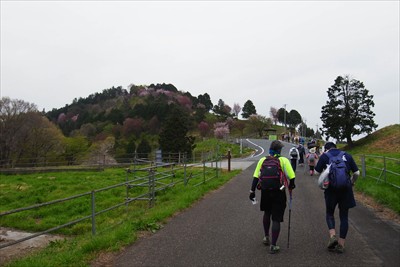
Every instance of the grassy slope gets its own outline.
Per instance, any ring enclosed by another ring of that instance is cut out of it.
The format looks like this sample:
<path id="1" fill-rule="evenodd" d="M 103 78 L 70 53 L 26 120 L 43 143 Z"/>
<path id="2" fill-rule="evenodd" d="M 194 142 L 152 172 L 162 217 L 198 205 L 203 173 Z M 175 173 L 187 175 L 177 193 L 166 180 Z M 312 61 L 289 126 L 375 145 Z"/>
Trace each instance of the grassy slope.
<path id="1" fill-rule="evenodd" d="M 400 125 L 396 124 L 382 128 L 374 133 L 355 142 L 355 146 L 351 148 L 345 147 L 342 149 L 352 154 L 361 169 L 360 155 L 372 155 L 383 156 L 395 159 L 400 159 Z M 374 198 L 374 200 L 396 212 L 396 213 L 400 215 L 400 190 L 388 184 L 381 182 L 369 177 L 363 178 L 360 177 L 356 184 L 356 190 Z M 382 169 L 382 159 L 368 157 L 366 158 L 367 170 L 367 174 L 376 177 L 380 177 L 380 170 L 375 170 L 368 167 L 370 166 L 375 166 Z M 400 173 L 400 168 L 399 161 L 387 160 L 386 163 L 386 168 L 391 171 L 396 173 Z M 391 182 L 397 185 L 400 185 L 400 175 L 387 174 L 387 179 Z"/>
<path id="2" fill-rule="evenodd" d="M 343 149 L 353 154 L 367 154 L 372 155 L 391 156 L 399 158 L 400 156 L 400 124 L 396 124 L 389 126 L 385 127 L 375 132 L 368 136 L 356 141 L 353 148 L 344 147 Z"/>

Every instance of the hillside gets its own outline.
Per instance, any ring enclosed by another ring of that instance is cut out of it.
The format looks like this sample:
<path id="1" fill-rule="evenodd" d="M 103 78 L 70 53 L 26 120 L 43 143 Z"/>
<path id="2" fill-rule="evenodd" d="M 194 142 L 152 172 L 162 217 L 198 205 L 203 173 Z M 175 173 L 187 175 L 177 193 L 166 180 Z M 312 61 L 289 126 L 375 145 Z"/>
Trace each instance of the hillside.
<path id="1" fill-rule="evenodd" d="M 400 156 L 400 124 L 394 124 L 396 125 L 391 125 L 378 130 L 371 134 L 355 142 L 353 148 L 345 147 L 343 149 L 350 152 L 354 154 L 366 154 L 383 155 L 398 157 Z"/>

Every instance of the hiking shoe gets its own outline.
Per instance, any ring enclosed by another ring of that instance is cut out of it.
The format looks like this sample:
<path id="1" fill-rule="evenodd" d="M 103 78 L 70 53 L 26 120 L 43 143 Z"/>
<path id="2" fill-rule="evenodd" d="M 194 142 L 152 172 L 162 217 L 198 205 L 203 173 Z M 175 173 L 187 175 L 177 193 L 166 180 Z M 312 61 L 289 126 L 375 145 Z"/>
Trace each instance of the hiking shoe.
<path id="1" fill-rule="evenodd" d="M 271 254 L 275 254 L 279 252 L 280 251 L 280 247 L 275 245 L 271 245 L 270 248 L 269 253 Z"/>
<path id="2" fill-rule="evenodd" d="M 268 236 L 265 236 L 263 239 L 263 244 L 267 246 L 271 245 L 270 244 L 270 241 Z"/>
<path id="3" fill-rule="evenodd" d="M 330 240 L 329 240 L 327 248 L 332 251 L 335 250 L 336 246 L 338 245 L 338 241 L 335 235 L 334 234 L 331 238 L 330 236 Z"/>
<path id="4" fill-rule="evenodd" d="M 339 244 L 338 244 L 335 249 L 336 253 L 342 254 L 343 252 L 344 254 L 344 248 L 345 250 L 344 246 L 343 246 Z"/>

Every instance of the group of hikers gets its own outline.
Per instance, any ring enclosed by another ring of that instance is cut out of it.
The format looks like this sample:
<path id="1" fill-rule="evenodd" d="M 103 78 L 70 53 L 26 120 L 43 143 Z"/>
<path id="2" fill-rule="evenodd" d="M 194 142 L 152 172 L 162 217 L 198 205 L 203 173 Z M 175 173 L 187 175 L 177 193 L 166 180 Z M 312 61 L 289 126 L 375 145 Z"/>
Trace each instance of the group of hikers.
<path id="1" fill-rule="evenodd" d="M 351 155 L 338 149 L 335 143 L 331 142 L 327 142 L 324 146 L 324 151 L 320 155 L 316 150 L 316 146 L 308 144 L 309 151 L 306 153 L 304 146 L 301 144 L 292 147 L 289 152 L 289 159 L 280 154 L 284 145 L 280 140 L 273 140 L 269 149 L 269 155 L 259 160 L 254 172 L 249 196 L 250 200 L 254 200 L 256 195 L 256 190 L 261 191 L 260 209 L 263 213 L 263 226 L 264 232 L 263 243 L 269 247 L 269 253 L 274 254 L 281 250 L 277 243 L 280 232 L 280 224 L 283 220 L 287 202 L 286 189 L 287 187 L 291 198 L 292 196 L 292 190 L 296 188 L 295 183 L 297 160 L 300 165 L 304 165 L 304 159 L 308 163 L 310 175 L 321 174 L 319 178 L 327 177 L 320 186 L 324 190 L 325 204 L 326 210 L 325 215 L 329 233 L 329 240 L 327 246 L 327 250 L 343 254 L 345 246 L 345 241 L 348 230 L 348 211 L 356 205 L 352 188 L 360 173 L 358 168 L 354 160 Z M 339 238 L 336 234 L 334 212 L 337 205 L 339 208 L 339 215 L 340 223 Z M 289 221 L 290 219 L 290 209 L 289 211 Z"/>
<path id="2" fill-rule="evenodd" d="M 319 144 L 313 140 L 307 144 L 307 151 L 303 144 L 301 143 L 297 145 L 294 145 L 290 148 L 288 156 L 290 160 L 291 165 L 295 173 L 296 171 L 297 166 L 304 166 L 305 160 L 307 161 L 307 164 L 309 168 L 309 173 L 312 177 L 313 176 L 315 172 L 314 170 L 316 163 L 319 158 L 320 154 Z"/>

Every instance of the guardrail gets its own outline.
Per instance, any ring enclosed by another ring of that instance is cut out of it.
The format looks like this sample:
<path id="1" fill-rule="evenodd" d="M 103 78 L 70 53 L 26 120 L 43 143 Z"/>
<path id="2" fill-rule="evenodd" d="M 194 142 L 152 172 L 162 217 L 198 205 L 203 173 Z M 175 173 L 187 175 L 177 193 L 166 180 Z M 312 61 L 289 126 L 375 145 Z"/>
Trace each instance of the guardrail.
<path id="1" fill-rule="evenodd" d="M 114 210 L 122 206 L 128 206 L 129 203 L 136 201 L 148 201 L 149 208 L 154 206 L 156 199 L 157 192 L 174 186 L 179 183 L 183 183 L 185 186 L 191 186 L 195 187 L 205 183 L 210 180 L 219 177 L 220 159 L 210 161 L 203 161 L 200 163 L 184 164 L 156 162 L 143 160 L 135 160 L 133 167 L 125 170 L 126 174 L 125 181 L 117 184 L 61 199 L 3 212 L 0 213 L 0 219 L 17 214 L 15 218 L 20 220 L 24 218 L 20 213 L 35 210 L 57 204 L 84 198 L 88 198 L 88 200 L 80 200 L 81 205 L 84 205 L 85 201 L 89 201 L 90 210 L 88 210 L 89 215 L 83 216 L 69 221 L 51 228 L 20 239 L 0 244 L 0 249 L 17 244 L 22 242 L 78 223 L 87 220 L 91 220 L 91 227 L 92 235 L 96 235 L 96 217 L 101 214 Z M 125 187 L 125 194 L 120 190 L 119 192 L 124 200 L 114 205 L 105 207 L 100 210 L 96 210 L 99 202 L 95 197 L 101 192 Z M 216 167 L 206 167 L 206 164 L 210 164 Z M 26 218 L 33 215 L 25 215 Z"/>
<path id="2" fill-rule="evenodd" d="M 379 182 L 383 182 L 400 189 L 400 159 L 392 158 L 383 156 L 367 155 L 360 155 L 361 167 L 362 177 L 365 178 L 367 177 L 375 179 Z"/>

